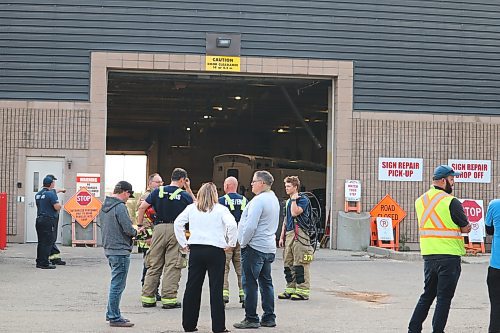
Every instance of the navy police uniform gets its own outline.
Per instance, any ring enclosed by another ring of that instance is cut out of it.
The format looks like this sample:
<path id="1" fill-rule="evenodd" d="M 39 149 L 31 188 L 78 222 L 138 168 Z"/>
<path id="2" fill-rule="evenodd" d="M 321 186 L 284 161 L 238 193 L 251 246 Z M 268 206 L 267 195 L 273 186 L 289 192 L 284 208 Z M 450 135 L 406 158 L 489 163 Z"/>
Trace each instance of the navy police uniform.
<path id="1" fill-rule="evenodd" d="M 48 188 L 44 187 L 35 195 L 35 200 L 37 208 L 36 229 L 38 240 L 36 266 L 42 268 L 50 266 L 49 261 L 49 255 L 51 254 L 51 250 L 56 240 L 57 232 L 57 225 L 59 216 L 59 212 L 54 207 L 55 204 L 59 203 L 56 193 Z"/>

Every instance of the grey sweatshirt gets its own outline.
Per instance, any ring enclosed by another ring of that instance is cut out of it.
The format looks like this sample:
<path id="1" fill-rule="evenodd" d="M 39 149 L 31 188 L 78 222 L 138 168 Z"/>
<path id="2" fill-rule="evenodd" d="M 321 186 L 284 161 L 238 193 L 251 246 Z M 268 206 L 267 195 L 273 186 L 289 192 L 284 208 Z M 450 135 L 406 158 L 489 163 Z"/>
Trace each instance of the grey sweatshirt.
<path id="1" fill-rule="evenodd" d="M 242 248 L 249 246 L 258 251 L 265 253 L 276 253 L 276 232 L 279 222 L 280 207 L 278 199 L 273 191 L 266 191 L 255 196 L 247 205 L 242 214 L 238 227 L 238 240 Z"/>
<path id="2" fill-rule="evenodd" d="M 129 255 L 132 250 L 133 246 L 132 238 L 136 236 L 137 232 L 132 225 L 125 202 L 117 198 L 107 196 L 104 202 L 99 215 L 100 219 L 102 235 L 102 239 L 105 255 Z"/>

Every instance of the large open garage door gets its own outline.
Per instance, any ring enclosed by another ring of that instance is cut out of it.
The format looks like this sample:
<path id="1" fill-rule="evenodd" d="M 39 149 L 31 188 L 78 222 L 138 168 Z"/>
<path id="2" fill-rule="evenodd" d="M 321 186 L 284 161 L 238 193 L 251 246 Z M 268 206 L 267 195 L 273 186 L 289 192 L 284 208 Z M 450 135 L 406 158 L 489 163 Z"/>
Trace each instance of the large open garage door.
<path id="1" fill-rule="evenodd" d="M 217 171 L 224 170 L 224 177 L 237 168 L 231 167 L 241 162 L 242 155 L 254 162 L 245 162 L 252 168 L 274 170 L 276 180 L 274 188 L 279 196 L 284 196 L 282 178 L 287 175 L 298 175 L 303 179 L 304 191 L 314 191 L 324 204 L 326 183 L 327 128 L 328 114 L 328 91 L 332 81 L 308 78 L 238 76 L 201 74 L 197 75 L 120 71 L 110 71 L 108 77 L 107 153 L 139 153 L 148 155 L 148 173 L 159 172 L 167 181 L 173 167 L 183 167 L 188 171 L 194 191 L 204 182 L 214 180 L 219 188 L 223 185 L 220 179 L 214 179 Z M 250 177 L 241 168 L 238 175 L 241 191 L 249 195 Z M 230 153 L 233 157 L 219 158 L 214 170 L 214 157 Z M 262 160 L 254 156 L 269 157 Z"/>

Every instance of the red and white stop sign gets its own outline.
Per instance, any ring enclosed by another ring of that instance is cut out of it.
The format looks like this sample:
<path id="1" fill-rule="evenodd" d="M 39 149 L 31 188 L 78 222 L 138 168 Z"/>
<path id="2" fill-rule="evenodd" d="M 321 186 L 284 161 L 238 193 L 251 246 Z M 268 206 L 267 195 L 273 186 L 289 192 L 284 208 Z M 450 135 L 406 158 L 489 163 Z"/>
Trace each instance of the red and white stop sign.
<path id="1" fill-rule="evenodd" d="M 89 192 L 85 191 L 81 191 L 77 194 L 76 199 L 77 203 L 81 205 L 82 206 L 86 206 L 91 202 L 92 198 L 91 194 Z"/>
<path id="2" fill-rule="evenodd" d="M 483 215 L 483 211 L 481 207 L 476 201 L 470 200 L 465 200 L 461 203 L 464 209 L 464 211 L 470 222 L 474 223 L 478 222 L 482 219 Z"/>

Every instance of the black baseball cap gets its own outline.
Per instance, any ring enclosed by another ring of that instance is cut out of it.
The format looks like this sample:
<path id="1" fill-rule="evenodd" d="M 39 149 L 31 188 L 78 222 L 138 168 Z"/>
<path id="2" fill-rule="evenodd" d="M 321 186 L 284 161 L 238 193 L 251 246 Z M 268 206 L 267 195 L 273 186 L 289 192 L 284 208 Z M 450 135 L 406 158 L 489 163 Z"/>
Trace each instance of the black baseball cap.
<path id="1" fill-rule="evenodd" d="M 132 186 L 129 182 L 125 181 L 120 181 L 115 185 L 115 189 L 121 189 L 121 190 L 129 193 L 131 198 L 135 198 L 133 194 L 134 194 L 134 191 L 132 190 Z"/>

